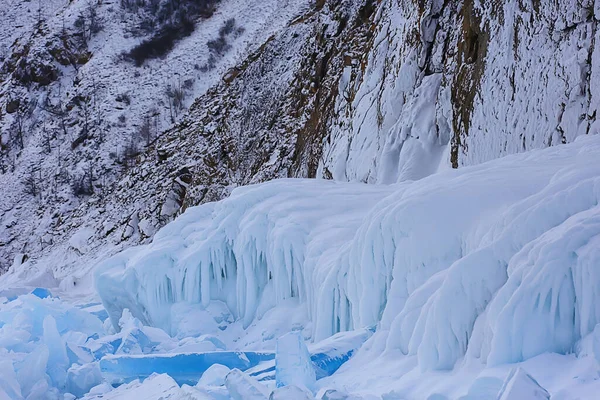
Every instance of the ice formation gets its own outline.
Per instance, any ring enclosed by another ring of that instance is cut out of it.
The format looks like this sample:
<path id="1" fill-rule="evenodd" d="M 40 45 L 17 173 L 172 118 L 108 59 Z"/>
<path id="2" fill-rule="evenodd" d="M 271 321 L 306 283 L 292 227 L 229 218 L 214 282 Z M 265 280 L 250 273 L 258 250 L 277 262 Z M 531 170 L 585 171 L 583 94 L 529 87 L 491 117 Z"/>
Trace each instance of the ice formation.
<path id="1" fill-rule="evenodd" d="M 386 341 L 383 348 L 417 356 L 422 369 L 450 369 L 467 353 L 492 365 L 520 361 L 548 351 L 563 353 L 570 350 L 577 340 L 590 333 L 600 320 L 596 282 L 600 225 L 600 167 L 595 161 L 600 151 L 600 139 L 588 136 L 566 146 L 511 156 L 473 167 L 443 172 L 418 181 L 386 186 L 335 183 L 326 181 L 282 180 L 235 190 L 230 198 L 218 203 L 194 207 L 158 233 L 152 244 L 127 251 L 99 265 L 96 276 L 97 289 L 114 324 L 125 307 L 144 322 L 169 329 L 169 308 L 182 300 L 206 306 L 213 300 L 222 300 L 246 326 L 285 300 L 293 297 L 306 307 L 315 341 L 325 338 L 337 332 L 378 325 L 378 340 Z"/>
<path id="2" fill-rule="evenodd" d="M 315 390 L 316 377 L 316 373 L 311 361 L 310 355 L 303 338 L 301 332 L 291 332 L 277 339 L 276 362 L 276 383 L 277 387 L 282 387 L 291 385 L 311 390 Z"/>
<path id="3" fill-rule="evenodd" d="M 255 380 L 243 372 L 237 369 L 234 369 L 227 375 L 225 383 L 230 395 L 233 400 L 268 400 L 271 391 L 265 386 Z"/>

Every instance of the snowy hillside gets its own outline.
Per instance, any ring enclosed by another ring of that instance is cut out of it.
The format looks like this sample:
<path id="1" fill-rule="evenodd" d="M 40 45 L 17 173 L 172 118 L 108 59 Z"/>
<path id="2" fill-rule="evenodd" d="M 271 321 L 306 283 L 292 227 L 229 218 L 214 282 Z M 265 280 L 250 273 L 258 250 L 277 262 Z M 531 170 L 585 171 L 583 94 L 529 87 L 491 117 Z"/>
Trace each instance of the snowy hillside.
<path id="1" fill-rule="evenodd" d="M 154 141 L 160 133 L 179 121 L 193 100 L 218 82 L 228 68 L 244 60 L 247 55 L 304 10 L 307 2 L 295 1 L 287 3 L 263 1 L 257 3 L 234 0 L 218 1 L 211 17 L 197 19 L 195 32 L 180 40 L 163 59 L 149 59 L 139 67 L 122 56 L 150 36 L 136 31 L 143 21 L 145 9 L 132 10 L 123 6 L 123 2 L 61 1 L 46 2 L 2 2 L 0 8 L 2 29 L 5 34 L 1 39 L 4 59 L 0 90 L 2 149 L 0 153 L 0 205 L 3 229 L 0 233 L 1 251 L 0 271 L 10 266 L 16 253 L 35 255 L 74 234 L 68 220 L 73 213 L 88 213 L 86 204 L 93 196 L 92 203 L 110 195 L 116 181 L 135 161 L 135 157 Z M 233 33 L 227 33 L 217 56 L 207 43 L 219 38 L 227 21 L 233 21 Z M 99 27 L 91 33 L 84 29 L 92 14 Z M 81 35 L 89 35 L 81 45 Z"/>
<path id="2" fill-rule="evenodd" d="M 85 65 L 63 66 L 47 54 L 48 39 L 60 35 L 64 27 L 77 38 L 76 20 L 89 9 L 86 1 L 43 3 L 42 28 L 31 33 L 30 58 L 55 65 L 61 78 L 44 87 L 37 83 L 24 87 L 12 72 L 5 76 L 1 95 L 4 108 L 17 97 L 38 105 L 26 120 L 30 126 L 21 151 L 13 144 L 6 155 L 7 170 L 0 178 L 3 187 L 1 249 L 4 267 L 11 265 L 16 255 L 26 254 L 30 260 L 67 258 L 51 265 L 60 279 L 78 268 L 70 260 L 81 255 L 90 259 L 150 240 L 155 232 L 190 206 L 225 198 L 234 187 L 284 177 L 317 178 L 387 184 L 422 178 L 440 170 L 477 164 L 505 155 L 572 142 L 577 136 L 596 133 L 596 35 L 599 4 L 590 0 L 524 3 L 519 0 L 502 2 L 444 1 L 382 1 L 354 0 L 280 3 L 225 0 L 217 3 L 211 18 L 199 18 L 191 35 L 183 38 L 161 59 L 149 59 L 140 68 L 120 55 L 148 38 L 140 34 L 145 12 L 133 12 L 117 2 L 102 2 L 96 9 L 103 28 L 91 37 L 82 59 Z M 37 25 L 37 5 L 23 2 L 19 12 L 6 1 L 5 15 L 26 15 L 16 28 L 19 33 Z M 15 135 L 15 112 L 3 118 L 3 143 Z M 71 109 L 64 118 L 54 115 L 38 106 L 47 95 L 54 107 Z M 10 46 L 6 38 L 9 65 L 23 55 L 20 42 Z M 97 123 L 86 124 L 90 135 L 79 135 L 91 113 Z M 73 236 L 86 242 L 84 246 L 71 246 Z M 232 17 L 236 24 L 221 31 Z M 181 122 L 170 129 L 172 118 Z"/>

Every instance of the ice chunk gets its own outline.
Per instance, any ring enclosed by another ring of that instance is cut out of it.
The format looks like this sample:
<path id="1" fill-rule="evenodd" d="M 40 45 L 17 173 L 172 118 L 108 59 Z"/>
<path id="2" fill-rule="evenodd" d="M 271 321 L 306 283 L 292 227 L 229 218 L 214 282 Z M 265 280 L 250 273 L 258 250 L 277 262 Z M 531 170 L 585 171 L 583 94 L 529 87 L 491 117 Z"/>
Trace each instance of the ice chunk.
<path id="1" fill-rule="evenodd" d="M 120 331 L 123 336 L 121 343 L 115 353 L 116 354 L 142 354 L 150 351 L 152 344 L 150 340 L 141 329 L 137 328 L 133 328 L 125 330 Z"/>
<path id="2" fill-rule="evenodd" d="M 293 385 L 305 388 L 311 391 L 315 389 L 316 377 L 315 370 L 312 364 L 310 355 L 303 338 L 300 332 L 291 332 L 282 336 L 277 340 L 276 363 L 276 383 L 277 387 Z"/>
<path id="3" fill-rule="evenodd" d="M 206 397 L 199 397 L 186 396 L 184 392 L 174 380 L 169 376 L 165 374 L 153 374 L 142 382 L 136 380 L 128 384 L 121 386 L 113 390 L 109 385 L 103 385 L 95 388 L 82 398 L 86 400 L 100 400 L 98 399 L 123 400 L 137 399 L 152 400 L 168 399 L 177 400 L 191 399 L 206 400 Z"/>
<path id="4" fill-rule="evenodd" d="M 66 380 L 67 370 L 69 367 L 69 360 L 64 342 L 57 329 L 55 320 L 51 315 L 47 315 L 43 322 L 43 339 L 49 351 L 47 372 L 51 379 L 54 386 L 60 388 L 64 387 Z"/>
<path id="5" fill-rule="evenodd" d="M 86 395 L 85 397 L 102 396 L 107 393 L 113 390 L 114 388 L 109 384 L 105 382 L 104 382 L 90 389 L 90 390 Z"/>
<path id="6" fill-rule="evenodd" d="M 61 400 L 63 397 L 57 389 L 53 387 L 50 387 L 47 380 L 40 380 L 34 384 L 29 394 L 25 400 Z"/>
<path id="7" fill-rule="evenodd" d="M 4 393 L 8 399 L 13 399 L 15 400 L 22 399 L 21 390 L 16 374 L 13 367 L 13 363 L 9 360 L 4 360 L 0 359 L 0 393 Z"/>
<path id="8" fill-rule="evenodd" d="M 67 371 L 67 383 L 66 390 L 78 397 L 80 397 L 87 393 L 94 387 L 98 385 L 102 382 L 102 377 L 98 363 L 90 363 L 83 365 L 74 365 Z"/>
<path id="9" fill-rule="evenodd" d="M 309 346 L 310 356 L 317 380 L 324 378 L 333 374 L 345 363 L 349 360 L 352 356 L 364 343 L 369 338 L 373 335 L 374 330 L 369 328 L 348 332 L 342 332 L 335 335 L 322 341 Z M 258 380 L 263 381 L 275 380 L 275 361 L 266 361 L 255 367 L 249 369 L 247 373 Z"/>
<path id="10" fill-rule="evenodd" d="M 28 397 L 36 385 L 41 381 L 46 381 L 47 377 L 46 372 L 49 356 L 49 351 L 46 345 L 42 344 L 26 356 L 17 366 L 16 371 L 17 379 L 19 383 L 24 397 Z"/>
<path id="11" fill-rule="evenodd" d="M 503 386 L 498 394 L 498 400 L 520 400 L 524 399 L 533 400 L 546 400 L 550 399 L 550 394 L 543 388 L 539 384 L 533 377 L 520 367 L 515 367 L 509 374 L 505 381 Z"/>
<path id="12" fill-rule="evenodd" d="M 233 369 L 226 377 L 225 383 L 230 395 L 233 400 L 268 400 L 270 392 L 268 388 L 238 369 Z"/>
<path id="13" fill-rule="evenodd" d="M 227 375 L 230 371 L 230 368 L 220 364 L 212 364 L 203 374 L 198 382 L 197 386 L 221 386 L 225 384 L 225 379 Z"/>
<path id="14" fill-rule="evenodd" d="M 244 370 L 257 365 L 262 362 L 275 359 L 274 353 L 216 351 L 218 352 L 172 354 L 124 355 L 108 355 L 100 360 L 100 368 L 104 378 L 111 384 L 120 384 L 130 382 L 136 379 L 144 379 L 155 373 L 167 373 L 180 384 L 195 385 L 203 373 L 211 366 L 218 363 L 226 366 L 231 369 L 236 368 Z"/>
<path id="15" fill-rule="evenodd" d="M 30 293 L 42 299 L 44 299 L 52 296 L 51 292 L 48 289 L 44 288 L 36 288 Z"/>
<path id="16" fill-rule="evenodd" d="M 274 390 L 270 395 L 269 400 L 314 400 L 315 397 L 310 392 L 305 389 L 292 385 L 289 386 L 281 387 Z"/>
<path id="17" fill-rule="evenodd" d="M 100 339 L 90 339 L 85 343 L 85 348 L 88 349 L 93 356 L 96 361 L 108 354 L 114 354 L 121 345 L 123 340 L 121 335 L 116 334 L 98 338 Z"/>

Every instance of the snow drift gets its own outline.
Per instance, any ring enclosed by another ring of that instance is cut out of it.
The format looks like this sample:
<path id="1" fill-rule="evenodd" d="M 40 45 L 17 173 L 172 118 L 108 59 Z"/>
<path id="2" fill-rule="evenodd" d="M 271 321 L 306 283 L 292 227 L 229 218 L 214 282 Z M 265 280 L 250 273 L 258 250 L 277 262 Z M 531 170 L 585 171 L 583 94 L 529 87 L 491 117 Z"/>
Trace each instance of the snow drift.
<path id="1" fill-rule="evenodd" d="M 383 348 L 417 356 L 422 369 L 449 369 L 466 354 L 491 364 L 521 361 L 547 351 L 565 353 L 600 322 L 600 279 L 596 266 L 600 261 L 600 166 L 597 162 L 600 146 L 599 137 L 584 137 L 569 145 L 507 157 L 473 167 L 443 172 L 415 182 L 381 186 L 302 180 L 281 180 L 235 190 L 227 200 L 190 209 L 158 233 L 152 244 L 128 250 L 98 265 L 95 284 L 115 327 L 124 307 L 146 323 L 170 330 L 170 306 L 183 300 L 205 307 L 214 299 L 225 302 L 235 316 L 247 325 L 290 297 L 305 305 L 315 341 L 339 332 L 377 324 L 378 338 L 385 341 Z"/>

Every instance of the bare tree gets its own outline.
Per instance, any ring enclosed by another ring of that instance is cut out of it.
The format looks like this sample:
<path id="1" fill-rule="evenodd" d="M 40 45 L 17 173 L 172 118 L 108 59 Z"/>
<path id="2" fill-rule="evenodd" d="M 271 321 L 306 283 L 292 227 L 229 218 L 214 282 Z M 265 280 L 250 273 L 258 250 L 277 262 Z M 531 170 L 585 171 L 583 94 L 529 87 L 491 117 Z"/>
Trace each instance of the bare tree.
<path id="1" fill-rule="evenodd" d="M 24 147 L 24 136 L 25 114 L 25 110 L 20 106 L 16 111 L 12 125 L 10 131 L 11 141 L 22 150 Z"/>
<path id="2" fill-rule="evenodd" d="M 37 25 L 38 29 L 42 27 L 41 26 L 43 21 L 43 11 L 42 0 L 38 0 L 37 20 Z"/>
<path id="3" fill-rule="evenodd" d="M 138 130 L 138 134 L 145 142 L 147 147 L 148 146 L 149 146 L 152 140 L 152 133 L 151 118 L 149 114 L 147 114 L 143 119 L 141 124 Z"/>
<path id="4" fill-rule="evenodd" d="M 40 186 L 39 188 L 38 171 L 30 165 L 28 172 L 25 177 L 23 182 L 24 188 L 24 192 L 34 197 L 37 197 L 39 193 L 41 196 Z M 41 175 L 41 170 L 39 172 Z"/>

